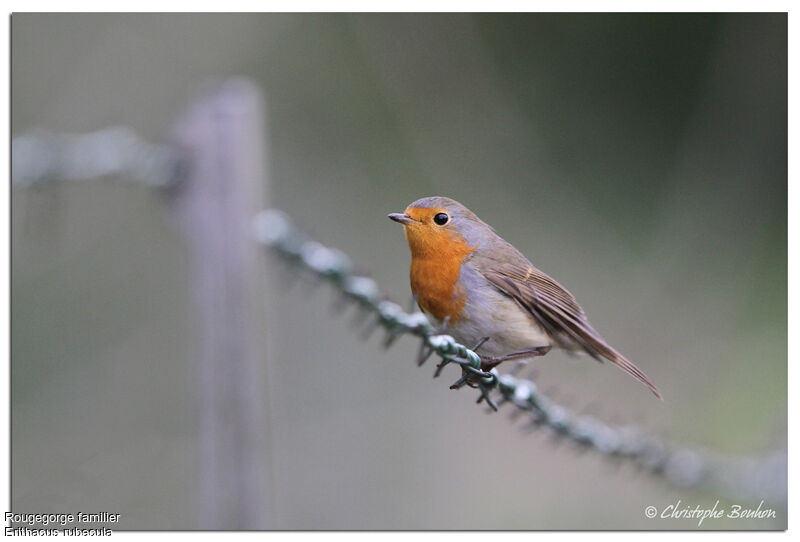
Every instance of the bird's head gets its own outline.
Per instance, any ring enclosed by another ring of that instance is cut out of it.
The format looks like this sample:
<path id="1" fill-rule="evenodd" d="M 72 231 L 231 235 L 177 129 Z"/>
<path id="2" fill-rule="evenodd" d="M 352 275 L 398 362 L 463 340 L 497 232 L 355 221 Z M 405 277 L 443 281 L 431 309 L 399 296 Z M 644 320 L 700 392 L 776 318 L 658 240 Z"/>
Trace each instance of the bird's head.
<path id="1" fill-rule="evenodd" d="M 410 204 L 403 213 L 391 213 L 388 218 L 404 225 L 405 235 L 413 257 L 431 257 L 456 252 L 470 252 L 481 247 L 493 233 L 492 229 L 467 208 L 458 202 L 449 198 L 435 196 L 420 199 Z"/>

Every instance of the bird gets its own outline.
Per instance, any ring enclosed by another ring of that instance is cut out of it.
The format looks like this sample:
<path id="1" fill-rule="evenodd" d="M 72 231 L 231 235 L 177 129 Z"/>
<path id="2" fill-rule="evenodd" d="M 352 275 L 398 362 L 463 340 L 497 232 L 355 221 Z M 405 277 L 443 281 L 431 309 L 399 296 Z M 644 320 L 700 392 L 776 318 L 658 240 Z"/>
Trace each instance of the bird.
<path id="1" fill-rule="evenodd" d="M 421 311 L 461 344 L 481 349 L 481 369 L 488 370 L 504 361 L 546 355 L 553 347 L 572 353 L 585 353 L 598 361 L 608 360 L 648 387 L 655 396 L 662 399 L 660 391 L 646 374 L 606 342 L 591 325 L 584 311 L 570 292 L 549 276 L 532 265 L 526 257 L 465 206 L 447 197 L 433 196 L 415 200 L 401 213 L 390 213 L 388 218 L 403 225 L 405 236 L 411 252 L 410 279 L 412 294 Z"/>

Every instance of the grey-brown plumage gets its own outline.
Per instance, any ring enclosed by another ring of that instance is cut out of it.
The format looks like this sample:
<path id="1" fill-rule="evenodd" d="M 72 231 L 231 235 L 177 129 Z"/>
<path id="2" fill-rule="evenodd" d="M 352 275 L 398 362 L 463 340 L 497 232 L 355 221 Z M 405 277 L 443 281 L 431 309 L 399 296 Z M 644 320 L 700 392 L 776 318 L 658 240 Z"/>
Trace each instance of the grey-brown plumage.
<path id="1" fill-rule="evenodd" d="M 608 344 L 594 329 L 589 322 L 584 312 L 571 293 L 550 277 L 526 262 L 524 268 L 517 264 L 507 263 L 495 268 L 482 271 L 483 275 L 493 284 L 512 298 L 533 317 L 536 321 L 563 349 L 574 350 L 576 345 L 600 362 L 604 358 L 617 365 L 647 386 L 657 397 L 662 398 L 660 392 L 644 372 Z M 481 269 L 480 263 L 475 262 L 476 266 Z"/>

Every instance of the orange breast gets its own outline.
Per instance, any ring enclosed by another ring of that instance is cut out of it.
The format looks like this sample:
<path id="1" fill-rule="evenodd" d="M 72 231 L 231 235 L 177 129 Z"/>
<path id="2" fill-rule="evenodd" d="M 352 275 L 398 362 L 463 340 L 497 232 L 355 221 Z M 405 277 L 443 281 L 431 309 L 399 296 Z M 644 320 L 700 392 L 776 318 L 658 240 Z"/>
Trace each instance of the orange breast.
<path id="1" fill-rule="evenodd" d="M 471 253 L 474 249 L 462 242 L 450 243 L 439 250 L 421 255 L 412 253 L 412 258 L 410 272 L 411 288 L 417 299 L 419 306 L 425 311 L 440 321 L 448 317 L 452 323 L 461 319 L 463 309 L 466 303 L 466 295 L 457 284 L 462 264 L 467 255 Z"/>

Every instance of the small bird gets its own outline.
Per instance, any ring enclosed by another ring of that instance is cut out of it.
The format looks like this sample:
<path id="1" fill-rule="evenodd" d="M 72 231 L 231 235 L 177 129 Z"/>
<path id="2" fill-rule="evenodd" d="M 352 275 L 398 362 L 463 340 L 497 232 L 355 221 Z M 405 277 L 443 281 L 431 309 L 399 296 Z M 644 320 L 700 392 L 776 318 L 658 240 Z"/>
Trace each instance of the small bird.
<path id="1" fill-rule="evenodd" d="M 600 362 L 606 358 L 647 386 L 660 399 L 661 394 L 649 378 L 635 365 L 609 345 L 591 326 L 583 310 L 572 295 L 552 278 L 536 268 L 516 248 L 496 234 L 493 229 L 462 204 L 446 197 L 426 197 L 411 203 L 403 213 L 389 213 L 388 218 L 402 224 L 411 253 L 410 278 L 412 292 L 421 310 L 443 327 L 458 341 L 469 347 L 481 348 L 482 369 L 487 370 L 504 361 L 545 355 L 553 346 L 571 352 L 585 352 Z"/>

